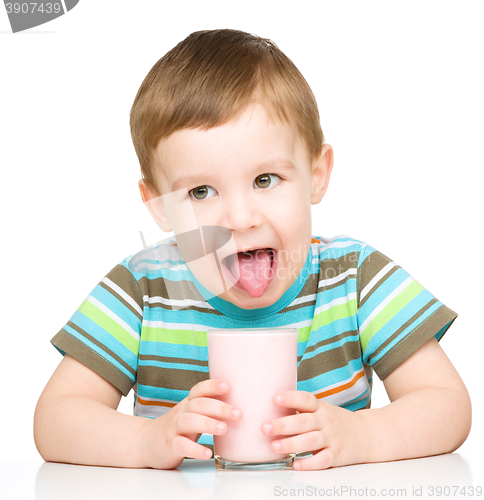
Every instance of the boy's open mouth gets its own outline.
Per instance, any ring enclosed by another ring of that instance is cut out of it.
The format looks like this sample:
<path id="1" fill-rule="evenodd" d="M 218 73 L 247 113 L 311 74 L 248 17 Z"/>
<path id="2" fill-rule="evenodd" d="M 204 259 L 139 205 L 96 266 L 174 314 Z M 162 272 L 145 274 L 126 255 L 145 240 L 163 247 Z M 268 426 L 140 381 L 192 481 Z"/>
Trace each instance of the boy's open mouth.
<path id="1" fill-rule="evenodd" d="M 230 255 L 223 259 L 222 264 L 233 285 L 248 292 L 253 297 L 261 297 L 274 277 L 277 264 L 277 251 L 272 248 L 258 248 Z M 237 271 L 236 262 L 238 262 L 238 274 Z"/>

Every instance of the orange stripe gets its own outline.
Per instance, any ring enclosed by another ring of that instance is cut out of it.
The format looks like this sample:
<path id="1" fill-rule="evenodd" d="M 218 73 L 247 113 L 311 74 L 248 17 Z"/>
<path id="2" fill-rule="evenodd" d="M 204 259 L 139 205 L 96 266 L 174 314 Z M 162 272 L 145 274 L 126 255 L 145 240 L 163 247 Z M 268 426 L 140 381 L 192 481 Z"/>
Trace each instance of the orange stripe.
<path id="1" fill-rule="evenodd" d="M 176 406 L 176 403 L 171 403 L 159 401 L 155 401 L 143 400 L 138 397 L 137 399 L 138 403 L 144 405 L 161 406 L 168 407 L 172 408 L 172 407 Z"/>
<path id="2" fill-rule="evenodd" d="M 311 240 L 311 244 L 316 243 L 321 243 L 321 240 L 315 239 L 317 238 L 312 238 Z"/>
<path id="3" fill-rule="evenodd" d="M 341 386 L 332 389 L 321 393 L 315 394 L 315 397 L 318 399 L 341 392 L 355 385 L 357 381 L 365 375 L 365 374 L 364 370 L 355 375 L 355 376 L 351 381 Z"/>

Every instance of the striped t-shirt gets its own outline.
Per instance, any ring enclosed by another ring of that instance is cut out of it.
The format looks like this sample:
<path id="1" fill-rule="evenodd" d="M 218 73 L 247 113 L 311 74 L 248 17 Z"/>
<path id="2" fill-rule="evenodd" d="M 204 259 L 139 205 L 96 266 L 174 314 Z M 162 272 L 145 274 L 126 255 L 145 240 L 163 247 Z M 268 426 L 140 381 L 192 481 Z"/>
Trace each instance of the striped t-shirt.
<path id="1" fill-rule="evenodd" d="M 208 296 L 183 259 L 174 238 L 170 241 L 149 247 L 126 259 L 110 271 L 93 290 L 62 329 L 51 340 L 61 353 L 67 353 L 109 381 L 125 395 L 134 390 L 134 415 L 156 418 L 184 399 L 195 384 L 208 378 L 207 329 L 219 328 L 294 327 L 298 332 L 298 390 L 311 392 L 318 398 L 353 411 L 370 407 L 373 369 L 382 380 L 433 336 L 439 340 L 457 316 L 395 262 L 365 243 L 345 236 L 329 239 L 314 235 L 304 267 L 296 280 L 277 302 L 268 307 L 247 310 L 212 295 Z M 204 435 L 199 442 L 210 443 L 212 437 Z"/>

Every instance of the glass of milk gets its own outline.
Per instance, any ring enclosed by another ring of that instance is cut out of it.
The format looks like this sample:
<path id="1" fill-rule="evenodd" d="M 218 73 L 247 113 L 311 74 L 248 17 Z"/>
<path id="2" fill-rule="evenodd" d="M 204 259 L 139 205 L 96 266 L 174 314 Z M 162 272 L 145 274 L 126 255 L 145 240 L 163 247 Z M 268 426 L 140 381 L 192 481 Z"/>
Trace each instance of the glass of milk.
<path id="1" fill-rule="evenodd" d="M 215 463 L 217 470 L 236 469 L 253 470 L 257 469 L 266 470 L 291 469 L 294 459 L 294 454 L 279 454 L 272 451 L 271 444 L 279 436 L 268 436 L 262 433 L 261 427 L 263 422 L 289 415 L 296 414 L 295 410 L 279 407 L 274 402 L 274 396 L 283 391 L 297 390 L 297 328 L 242 328 L 238 329 L 208 329 L 208 347 L 209 375 L 211 379 L 223 379 L 231 385 L 227 394 L 217 398 L 242 410 L 243 416 L 239 422 L 226 421 L 227 431 L 222 435 L 214 437 Z"/>

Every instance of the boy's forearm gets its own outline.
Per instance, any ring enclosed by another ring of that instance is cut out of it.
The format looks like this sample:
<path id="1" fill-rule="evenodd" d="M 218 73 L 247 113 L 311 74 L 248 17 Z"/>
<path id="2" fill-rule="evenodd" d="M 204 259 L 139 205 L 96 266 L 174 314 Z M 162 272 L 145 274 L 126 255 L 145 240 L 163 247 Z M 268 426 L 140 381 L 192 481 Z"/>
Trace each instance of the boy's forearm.
<path id="1" fill-rule="evenodd" d="M 41 408 L 37 408 L 34 423 L 34 434 L 37 447 L 45 461 L 72 463 L 76 464 L 106 466 L 139 468 L 149 466 L 144 462 L 142 448 L 142 438 L 146 425 L 150 424 L 150 419 L 126 415 L 106 406 L 95 400 L 79 396 L 63 396 L 50 401 Z"/>
<path id="2" fill-rule="evenodd" d="M 357 412 L 362 426 L 362 431 L 367 436 L 365 449 L 360 462 L 381 462 L 435 455 L 454 451 L 464 442 L 470 430 L 471 422 L 471 407 L 470 400 L 466 391 L 459 391 L 452 389 L 436 387 L 421 389 L 405 395 L 382 408 L 376 409 L 362 410 Z"/>

